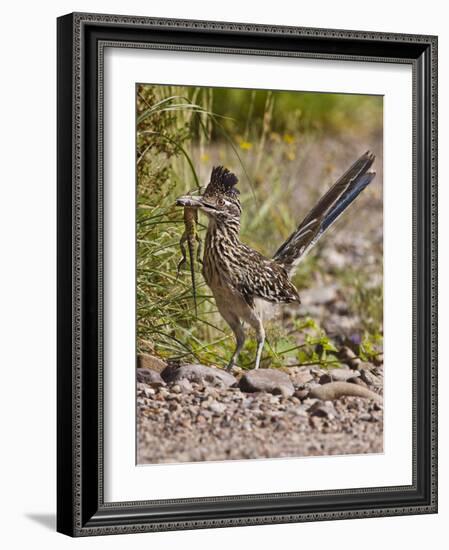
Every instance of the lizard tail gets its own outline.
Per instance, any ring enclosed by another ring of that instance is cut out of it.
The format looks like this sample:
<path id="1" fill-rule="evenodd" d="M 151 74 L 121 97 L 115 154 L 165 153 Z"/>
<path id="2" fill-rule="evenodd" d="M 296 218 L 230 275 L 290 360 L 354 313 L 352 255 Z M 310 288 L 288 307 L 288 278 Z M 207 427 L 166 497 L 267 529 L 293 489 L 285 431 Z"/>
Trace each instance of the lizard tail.
<path id="1" fill-rule="evenodd" d="M 193 297 L 194 304 L 195 316 L 198 317 L 197 292 L 196 291 L 196 281 L 194 263 L 195 250 L 195 246 L 192 239 L 188 238 L 187 242 L 188 246 L 190 269 L 192 285 L 192 289 Z"/>

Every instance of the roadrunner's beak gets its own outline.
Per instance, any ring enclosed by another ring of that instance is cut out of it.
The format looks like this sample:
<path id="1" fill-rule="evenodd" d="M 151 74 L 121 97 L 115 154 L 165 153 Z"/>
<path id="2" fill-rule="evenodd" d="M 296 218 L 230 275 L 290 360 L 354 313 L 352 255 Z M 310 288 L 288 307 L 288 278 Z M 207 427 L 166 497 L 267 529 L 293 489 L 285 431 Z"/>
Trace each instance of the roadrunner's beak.
<path id="1" fill-rule="evenodd" d="M 180 197 L 176 200 L 176 205 L 178 206 L 194 208 L 198 208 L 202 210 L 206 213 L 211 213 L 217 212 L 217 208 L 212 204 L 208 202 L 201 196 L 195 196 L 188 195 Z"/>
<path id="2" fill-rule="evenodd" d="M 196 208 L 200 208 L 202 205 L 202 197 L 197 197 L 189 195 L 185 195 L 187 196 L 182 196 L 177 199 L 176 200 L 176 205 L 178 206 Z"/>

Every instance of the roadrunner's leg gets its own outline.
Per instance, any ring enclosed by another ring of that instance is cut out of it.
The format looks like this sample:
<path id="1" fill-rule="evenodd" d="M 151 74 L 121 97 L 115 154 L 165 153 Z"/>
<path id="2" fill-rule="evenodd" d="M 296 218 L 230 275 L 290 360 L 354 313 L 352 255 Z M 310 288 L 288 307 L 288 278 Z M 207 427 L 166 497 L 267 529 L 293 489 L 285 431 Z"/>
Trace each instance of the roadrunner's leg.
<path id="1" fill-rule="evenodd" d="M 255 369 L 259 368 L 260 364 L 261 357 L 264 345 L 265 339 L 265 331 L 262 322 L 261 318 L 253 311 L 251 316 L 248 320 L 248 322 L 255 331 L 256 332 L 257 348 L 255 364 Z"/>
<path id="2" fill-rule="evenodd" d="M 236 314 L 222 307 L 217 303 L 218 308 L 222 316 L 232 330 L 236 339 L 236 347 L 226 368 L 230 371 L 234 365 L 235 366 L 239 355 L 244 345 L 245 341 L 245 334 L 243 324 L 240 320 Z"/>
<path id="3" fill-rule="evenodd" d="M 229 370 L 235 365 L 239 355 L 243 347 L 245 340 L 245 333 L 243 328 L 243 324 L 238 320 L 236 324 L 231 326 L 235 336 L 236 340 L 236 347 L 234 352 L 226 368 Z"/>

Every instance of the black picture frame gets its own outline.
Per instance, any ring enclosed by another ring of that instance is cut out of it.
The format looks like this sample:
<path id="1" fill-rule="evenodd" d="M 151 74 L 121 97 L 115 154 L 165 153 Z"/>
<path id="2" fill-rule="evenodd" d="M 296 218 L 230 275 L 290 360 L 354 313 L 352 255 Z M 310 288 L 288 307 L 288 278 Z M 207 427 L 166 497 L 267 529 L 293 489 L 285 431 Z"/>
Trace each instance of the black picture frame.
<path id="1" fill-rule="evenodd" d="M 58 84 L 58 167 L 58 313 L 57 530 L 70 536 L 83 536 L 165 530 L 188 529 L 429 513 L 437 512 L 437 121 L 437 37 L 431 36 L 304 28 L 77 13 L 60 17 L 57 22 L 58 36 L 57 78 Z M 298 56 L 314 58 L 403 63 L 412 64 L 413 74 L 413 299 L 413 465 L 413 484 L 408 486 L 271 494 L 150 501 L 110 503 L 104 503 L 102 469 L 103 449 L 102 306 L 102 122 L 99 109 L 102 99 L 102 48 L 105 43 L 121 46 L 160 47 L 183 50 L 224 51 L 228 54 L 249 53 L 253 55 Z"/>

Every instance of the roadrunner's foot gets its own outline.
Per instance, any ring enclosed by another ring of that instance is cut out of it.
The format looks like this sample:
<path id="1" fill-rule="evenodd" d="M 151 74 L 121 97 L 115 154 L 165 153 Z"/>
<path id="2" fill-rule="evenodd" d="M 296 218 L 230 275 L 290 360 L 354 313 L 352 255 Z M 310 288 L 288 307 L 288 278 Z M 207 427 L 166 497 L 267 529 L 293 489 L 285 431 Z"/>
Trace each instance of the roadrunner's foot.
<path id="1" fill-rule="evenodd" d="M 229 372 L 235 376 L 240 375 L 244 372 L 243 369 L 235 364 L 230 367 L 229 368 L 229 364 L 226 368 L 227 372 Z"/>
<path id="2" fill-rule="evenodd" d="M 232 371 L 236 366 L 234 362 L 232 360 L 231 363 L 230 361 L 226 367 L 227 372 L 228 371 Z"/>

